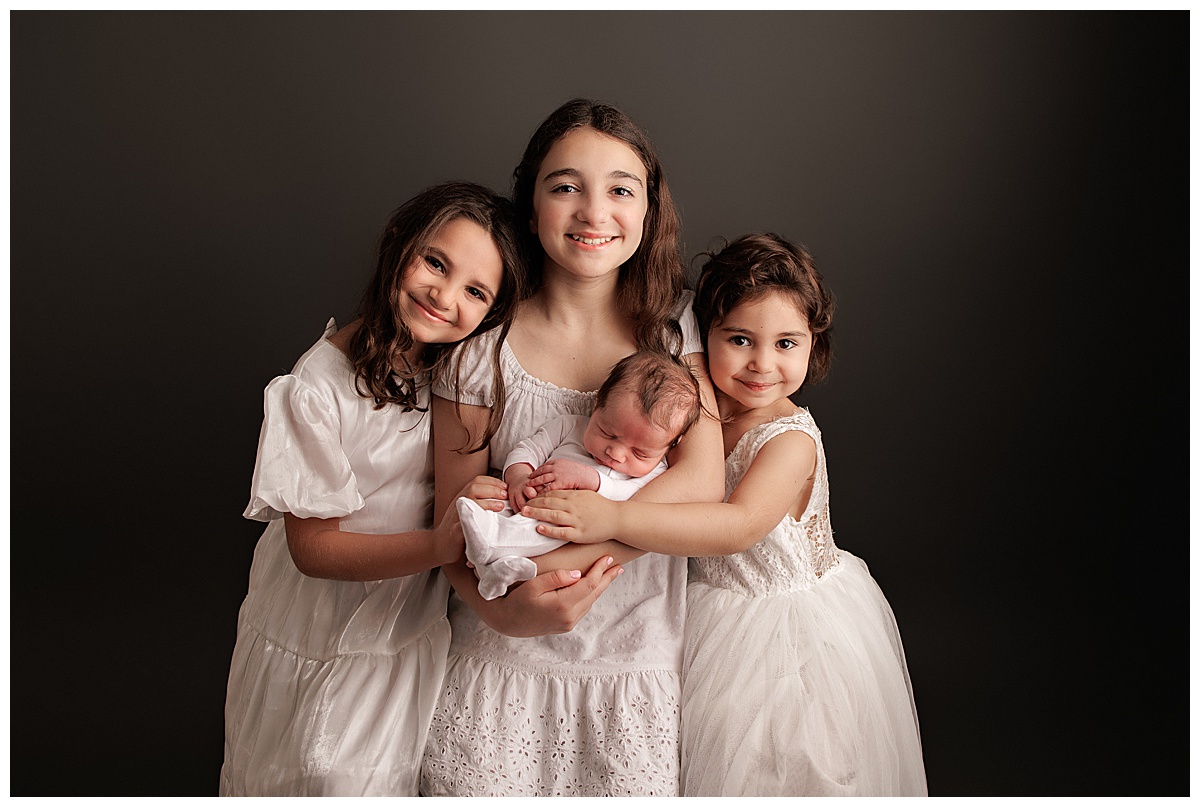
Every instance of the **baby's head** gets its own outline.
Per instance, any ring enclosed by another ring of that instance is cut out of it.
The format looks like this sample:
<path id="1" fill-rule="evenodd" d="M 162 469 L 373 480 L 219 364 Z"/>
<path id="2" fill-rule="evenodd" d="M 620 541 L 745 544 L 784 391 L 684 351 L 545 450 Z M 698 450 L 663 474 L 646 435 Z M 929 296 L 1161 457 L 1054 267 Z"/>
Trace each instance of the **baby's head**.
<path id="1" fill-rule="evenodd" d="M 736 307 L 776 294 L 791 303 L 803 318 L 812 338 L 804 382 L 818 382 L 827 374 L 831 359 L 831 327 L 834 308 L 834 300 L 812 258 L 805 248 L 773 233 L 754 233 L 739 237 L 711 256 L 703 267 L 697 283 L 693 308 L 702 337 L 708 342 L 713 329 L 719 327 Z"/>
<path id="2" fill-rule="evenodd" d="M 698 384 L 687 367 L 669 355 L 646 351 L 629 355 L 615 366 L 597 394 L 597 401 L 584 436 L 584 448 L 601 464 L 632 477 L 641 477 L 653 470 L 667 453 L 699 418 L 702 408 Z"/>

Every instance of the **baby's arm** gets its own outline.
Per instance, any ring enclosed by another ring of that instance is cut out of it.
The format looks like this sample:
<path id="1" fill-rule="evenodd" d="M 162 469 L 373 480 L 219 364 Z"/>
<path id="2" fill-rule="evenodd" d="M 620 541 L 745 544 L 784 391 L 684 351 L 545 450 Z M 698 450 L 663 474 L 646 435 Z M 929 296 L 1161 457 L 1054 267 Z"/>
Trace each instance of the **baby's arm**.
<path id="1" fill-rule="evenodd" d="M 579 543 L 605 542 L 619 535 L 623 542 L 643 550 L 682 556 L 728 555 L 748 548 L 762 539 L 790 511 L 800 511 L 807 502 L 816 465 L 816 446 L 812 438 L 802 432 L 788 431 L 773 438 L 762 447 L 739 485 L 724 503 L 663 504 L 639 501 L 615 503 L 583 491 L 556 491 L 537 498 L 524 509 L 526 515 L 558 525 L 544 524 L 537 528 L 543 535 Z"/>

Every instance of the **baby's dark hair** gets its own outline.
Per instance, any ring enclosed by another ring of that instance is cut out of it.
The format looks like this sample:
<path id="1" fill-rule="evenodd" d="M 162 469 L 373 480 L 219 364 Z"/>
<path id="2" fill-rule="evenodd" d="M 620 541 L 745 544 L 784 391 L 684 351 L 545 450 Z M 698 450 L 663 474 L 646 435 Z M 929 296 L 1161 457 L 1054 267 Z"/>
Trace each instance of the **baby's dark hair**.
<path id="1" fill-rule="evenodd" d="M 651 351 L 639 351 L 621 360 L 613 369 L 597 393 L 596 407 L 604 407 L 612 393 L 626 391 L 632 393 L 638 401 L 644 414 L 658 427 L 669 430 L 678 427 L 678 432 L 671 444 L 673 448 L 699 418 L 703 410 L 698 382 L 688 367 L 680 360 L 667 353 Z M 679 414 L 684 417 L 680 423 Z"/>
<path id="2" fill-rule="evenodd" d="M 501 258 L 503 274 L 495 302 L 471 337 L 511 322 L 518 301 L 525 293 L 525 256 L 517 231 L 511 201 L 476 183 L 453 181 L 429 187 L 410 199 L 393 212 L 383 229 L 376 247 L 376 268 L 357 309 L 363 324 L 351 338 L 349 353 L 355 372 L 355 386 L 360 395 L 374 399 L 376 410 L 393 403 L 406 410 L 419 409 L 419 389 L 447 368 L 455 344 L 427 345 L 418 367 L 396 367 L 395 359 L 413 346 L 411 331 L 398 313 L 402 279 L 410 266 L 445 225 L 460 218 L 476 223 L 490 236 Z M 495 408 L 485 439 L 493 434 L 503 414 L 503 400 Z M 499 368 L 499 344 L 494 359 L 494 366 Z"/>
<path id="3" fill-rule="evenodd" d="M 812 257 L 804 247 L 773 233 L 752 233 L 735 239 L 709 258 L 702 268 L 697 285 L 693 307 L 701 335 L 706 339 L 711 329 L 719 325 L 734 307 L 743 302 L 752 301 L 771 291 L 779 291 L 790 296 L 807 319 L 813 340 L 805 383 L 821 381 L 827 374 L 832 356 L 831 327 L 835 303 Z"/>

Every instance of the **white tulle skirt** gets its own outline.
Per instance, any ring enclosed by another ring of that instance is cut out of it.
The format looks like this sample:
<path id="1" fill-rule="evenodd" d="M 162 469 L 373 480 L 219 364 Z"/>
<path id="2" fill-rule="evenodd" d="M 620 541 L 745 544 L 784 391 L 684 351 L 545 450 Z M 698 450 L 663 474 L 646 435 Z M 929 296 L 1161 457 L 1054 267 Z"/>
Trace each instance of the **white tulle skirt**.
<path id="1" fill-rule="evenodd" d="M 927 795 L 918 724 L 904 654 L 892 610 L 862 560 L 842 550 L 839 563 L 810 589 L 754 598 L 699 582 L 689 584 L 683 689 L 682 790 L 685 796 L 748 795 L 754 796 Z"/>

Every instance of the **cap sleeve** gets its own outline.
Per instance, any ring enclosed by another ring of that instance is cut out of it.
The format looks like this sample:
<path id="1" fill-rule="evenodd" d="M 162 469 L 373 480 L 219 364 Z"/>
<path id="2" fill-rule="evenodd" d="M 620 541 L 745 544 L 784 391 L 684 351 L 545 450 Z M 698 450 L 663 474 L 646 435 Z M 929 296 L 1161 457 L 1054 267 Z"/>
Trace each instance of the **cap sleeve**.
<path id="1" fill-rule="evenodd" d="M 500 329 L 496 328 L 457 346 L 454 351 L 449 362 L 433 382 L 432 392 L 439 397 L 469 405 L 492 407 L 494 398 L 492 365 L 494 349 L 500 336 Z M 455 377 L 457 370 L 460 382 L 456 390 Z"/>
<path id="2" fill-rule="evenodd" d="M 674 313 L 680 325 L 683 337 L 681 355 L 685 356 L 690 354 L 705 352 L 704 341 L 701 337 L 692 307 L 694 296 L 693 291 L 684 291 L 678 299 Z"/>
<path id="3" fill-rule="evenodd" d="M 289 513 L 302 518 L 331 518 L 345 516 L 365 506 L 355 477 L 341 444 L 340 419 L 336 409 L 313 388 L 295 375 L 283 375 L 269 383 L 264 394 L 264 415 L 249 503 L 243 515 L 253 520 L 268 521 Z"/>

